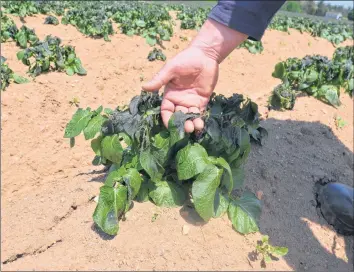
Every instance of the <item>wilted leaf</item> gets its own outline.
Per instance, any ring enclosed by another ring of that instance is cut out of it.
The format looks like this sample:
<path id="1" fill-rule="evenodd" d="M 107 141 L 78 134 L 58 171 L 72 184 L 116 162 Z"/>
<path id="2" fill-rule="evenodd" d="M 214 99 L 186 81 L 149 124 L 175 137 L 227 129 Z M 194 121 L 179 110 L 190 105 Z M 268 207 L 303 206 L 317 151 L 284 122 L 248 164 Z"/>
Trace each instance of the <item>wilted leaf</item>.
<path id="1" fill-rule="evenodd" d="M 117 187 L 112 188 L 112 187 L 105 185 L 100 188 L 100 193 L 98 203 L 94 212 L 93 217 L 94 222 L 106 233 L 110 235 L 116 235 L 119 229 L 118 222 L 120 217 L 124 211 L 126 205 L 127 197 L 127 188 L 121 184 L 117 184 Z"/>
<path id="2" fill-rule="evenodd" d="M 162 176 L 164 172 L 164 168 L 163 167 L 159 162 L 152 154 L 150 149 L 147 149 L 140 152 L 139 157 L 140 163 L 143 168 L 148 174 L 152 180 L 153 181 L 161 180 Z"/>

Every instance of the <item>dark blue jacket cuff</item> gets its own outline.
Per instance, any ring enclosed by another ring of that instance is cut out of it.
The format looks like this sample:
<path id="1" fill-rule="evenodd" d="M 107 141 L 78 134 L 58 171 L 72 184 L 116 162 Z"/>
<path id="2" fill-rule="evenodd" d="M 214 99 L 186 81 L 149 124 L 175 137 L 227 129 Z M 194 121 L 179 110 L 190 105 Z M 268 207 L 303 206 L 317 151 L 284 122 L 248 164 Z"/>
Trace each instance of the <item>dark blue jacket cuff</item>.
<path id="1" fill-rule="evenodd" d="M 248 35 L 252 40 L 261 40 L 265 30 L 276 12 L 278 11 L 285 1 L 281 0 L 277 1 L 225 1 L 219 0 L 217 5 L 213 8 L 208 17 L 220 23 L 240 32 Z"/>

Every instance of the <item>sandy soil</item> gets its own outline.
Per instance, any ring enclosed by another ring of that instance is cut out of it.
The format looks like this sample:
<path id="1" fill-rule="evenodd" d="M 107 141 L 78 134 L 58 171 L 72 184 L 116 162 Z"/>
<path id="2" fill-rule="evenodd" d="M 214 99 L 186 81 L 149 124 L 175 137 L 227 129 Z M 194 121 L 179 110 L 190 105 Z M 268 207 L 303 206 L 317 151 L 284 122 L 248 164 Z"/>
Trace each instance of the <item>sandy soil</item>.
<path id="1" fill-rule="evenodd" d="M 248 188 L 262 196 L 263 210 L 260 225 L 260 233 L 243 236 L 233 230 L 227 217 L 213 220 L 204 225 L 190 208 L 170 209 L 159 208 L 150 203 L 135 203 L 126 221 L 121 223 L 120 234 L 112 239 L 95 229 L 91 217 L 96 204 L 92 199 L 98 194 L 104 175 L 102 168 L 90 165 L 93 156 L 88 142 L 79 136 L 74 149 L 70 149 L 68 139 L 63 139 L 64 127 L 76 109 L 68 103 L 74 96 L 79 98 L 81 107 L 105 105 L 111 107 L 128 102 L 132 97 L 140 92 L 141 78 L 148 79 L 162 67 L 162 62 L 148 62 L 146 58 L 151 49 L 141 37 L 128 37 L 118 33 L 113 36 L 111 42 L 86 38 L 73 27 L 43 25 L 44 16 L 26 18 L 27 25 L 34 28 L 41 39 L 48 34 L 59 36 L 65 44 L 75 45 L 78 54 L 89 74 L 83 77 L 53 72 L 39 76 L 32 82 L 25 85 L 11 84 L 1 97 L 1 270 L 261 270 L 260 260 L 254 260 L 252 253 L 262 234 L 268 234 L 272 244 L 289 247 L 289 255 L 268 265 L 266 270 L 353 271 L 353 239 L 337 235 L 316 212 L 313 185 L 319 178 L 326 177 L 351 185 L 353 181 L 353 101 L 345 93 L 341 98 L 343 105 L 337 110 L 312 98 L 305 97 L 298 99 L 294 111 L 267 113 L 266 104 L 270 92 L 280 82 L 270 76 L 275 64 L 289 57 L 302 57 L 308 54 L 320 54 L 330 57 L 335 49 L 329 42 L 292 31 L 291 35 L 276 31 L 267 31 L 263 40 L 265 51 L 260 55 L 253 55 L 243 49 L 235 50 L 221 66 L 220 79 L 215 91 L 223 94 L 242 93 L 256 101 L 265 119 L 262 124 L 269 130 L 269 139 L 263 147 L 254 146 L 248 161 L 246 181 Z M 15 58 L 19 48 L 11 42 L 1 45 L 1 51 L 14 71 L 24 75 L 27 68 Z M 197 32 L 177 30 L 171 42 L 164 42 L 168 59 L 189 44 L 178 39 L 180 35 L 192 38 Z M 334 119 L 337 114 L 348 123 L 342 130 L 336 128 Z M 190 227 L 187 235 L 181 234 L 184 225 Z M 159 214 L 155 222 L 151 220 L 155 213 Z"/>

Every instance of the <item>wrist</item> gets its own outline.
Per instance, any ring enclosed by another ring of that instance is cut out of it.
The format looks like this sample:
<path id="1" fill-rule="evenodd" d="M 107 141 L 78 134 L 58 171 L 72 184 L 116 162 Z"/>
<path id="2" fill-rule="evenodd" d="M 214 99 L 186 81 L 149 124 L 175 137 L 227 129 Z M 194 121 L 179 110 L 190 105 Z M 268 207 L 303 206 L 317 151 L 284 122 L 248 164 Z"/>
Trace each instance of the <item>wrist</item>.
<path id="1" fill-rule="evenodd" d="M 207 56 L 215 60 L 220 64 L 237 46 L 247 39 L 247 35 L 232 29 L 212 19 L 207 19 L 197 35 L 193 40 L 190 46 L 198 48 L 204 52 Z"/>

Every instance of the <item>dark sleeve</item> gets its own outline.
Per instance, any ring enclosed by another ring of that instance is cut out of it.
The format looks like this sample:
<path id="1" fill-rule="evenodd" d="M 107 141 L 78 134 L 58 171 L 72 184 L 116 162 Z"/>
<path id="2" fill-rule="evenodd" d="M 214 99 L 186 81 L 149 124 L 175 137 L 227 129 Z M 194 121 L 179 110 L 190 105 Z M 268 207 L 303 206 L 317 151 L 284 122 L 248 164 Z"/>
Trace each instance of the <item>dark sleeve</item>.
<path id="1" fill-rule="evenodd" d="M 263 37 L 264 32 L 274 15 L 285 2 L 285 0 L 273 1 L 229 1 L 219 0 L 217 5 L 213 8 L 208 17 L 220 23 L 240 32 L 248 35 L 250 39 L 259 40 Z"/>

